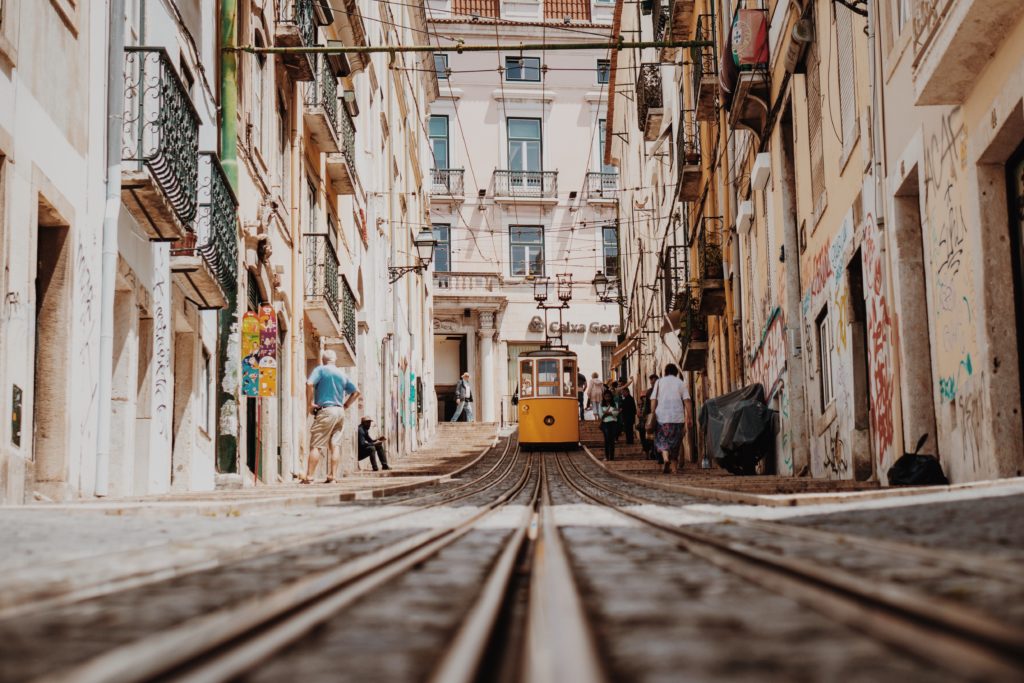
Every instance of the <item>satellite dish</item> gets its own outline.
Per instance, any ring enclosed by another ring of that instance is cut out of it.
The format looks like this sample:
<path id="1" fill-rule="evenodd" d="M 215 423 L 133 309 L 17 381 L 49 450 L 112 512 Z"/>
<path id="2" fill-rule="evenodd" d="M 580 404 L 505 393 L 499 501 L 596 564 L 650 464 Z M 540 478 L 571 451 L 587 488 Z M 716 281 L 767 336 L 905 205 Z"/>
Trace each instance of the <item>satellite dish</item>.
<path id="1" fill-rule="evenodd" d="M 795 42 L 806 44 L 814 41 L 814 28 L 812 22 L 807 19 L 801 19 L 797 21 L 792 30 L 792 38 Z"/>

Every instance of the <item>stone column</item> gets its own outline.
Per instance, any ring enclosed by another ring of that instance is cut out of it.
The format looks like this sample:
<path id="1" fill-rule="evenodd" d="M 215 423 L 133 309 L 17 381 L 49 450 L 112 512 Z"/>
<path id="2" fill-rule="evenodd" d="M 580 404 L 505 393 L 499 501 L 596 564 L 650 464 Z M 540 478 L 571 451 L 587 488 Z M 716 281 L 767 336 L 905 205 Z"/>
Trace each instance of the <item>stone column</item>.
<path id="1" fill-rule="evenodd" d="M 477 384 L 478 392 L 475 401 L 475 417 L 478 421 L 489 422 L 495 422 L 495 365 L 494 360 L 495 316 L 494 312 L 481 312 L 479 316 L 480 328 L 478 332 L 480 361 L 480 376 Z"/>

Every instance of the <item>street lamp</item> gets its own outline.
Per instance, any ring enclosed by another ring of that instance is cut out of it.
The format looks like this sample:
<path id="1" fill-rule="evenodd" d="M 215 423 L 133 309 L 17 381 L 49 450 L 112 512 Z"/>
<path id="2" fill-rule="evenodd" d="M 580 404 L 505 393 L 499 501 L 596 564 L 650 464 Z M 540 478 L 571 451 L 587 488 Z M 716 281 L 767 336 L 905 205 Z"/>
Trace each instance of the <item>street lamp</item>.
<path id="1" fill-rule="evenodd" d="M 533 282 L 533 297 L 538 304 L 542 304 L 547 301 L 548 297 L 549 280 L 545 277 L 536 277 Z"/>
<path id="2" fill-rule="evenodd" d="M 390 278 L 389 282 L 393 283 L 409 272 L 420 272 L 427 268 L 432 260 L 437 241 L 431 228 L 423 227 L 413 240 L 418 264 L 410 266 L 392 266 L 388 268 Z"/>
<path id="3" fill-rule="evenodd" d="M 593 285 L 595 293 L 599 301 L 603 303 L 617 303 L 622 306 L 626 306 L 626 299 L 618 292 L 619 286 L 618 278 L 610 278 L 598 269 L 591 284 Z"/>
<path id="4" fill-rule="evenodd" d="M 567 305 L 572 298 L 572 278 L 571 274 L 556 274 L 557 284 L 557 296 L 559 300 L 563 302 L 563 305 Z"/>

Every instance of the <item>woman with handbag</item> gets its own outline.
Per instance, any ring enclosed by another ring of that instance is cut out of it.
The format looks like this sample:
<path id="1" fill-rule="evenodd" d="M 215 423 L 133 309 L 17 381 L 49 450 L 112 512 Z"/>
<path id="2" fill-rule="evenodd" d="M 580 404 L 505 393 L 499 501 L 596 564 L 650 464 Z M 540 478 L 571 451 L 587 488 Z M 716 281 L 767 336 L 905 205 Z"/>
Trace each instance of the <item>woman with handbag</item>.
<path id="1" fill-rule="evenodd" d="M 651 398 L 651 412 L 658 425 L 654 435 L 654 445 L 663 464 L 663 473 L 669 474 L 677 471 L 680 454 L 680 448 L 685 430 L 692 427 L 693 419 L 692 402 L 687 385 L 679 376 L 679 370 L 675 364 L 668 364 L 665 369 L 665 374 L 655 385 Z"/>
<path id="2" fill-rule="evenodd" d="M 614 460 L 615 452 L 615 442 L 619 433 L 619 409 L 615 406 L 613 395 L 610 391 L 606 391 L 598 408 L 598 418 L 600 422 L 600 428 L 604 436 L 604 443 L 605 459 L 609 461 Z"/>

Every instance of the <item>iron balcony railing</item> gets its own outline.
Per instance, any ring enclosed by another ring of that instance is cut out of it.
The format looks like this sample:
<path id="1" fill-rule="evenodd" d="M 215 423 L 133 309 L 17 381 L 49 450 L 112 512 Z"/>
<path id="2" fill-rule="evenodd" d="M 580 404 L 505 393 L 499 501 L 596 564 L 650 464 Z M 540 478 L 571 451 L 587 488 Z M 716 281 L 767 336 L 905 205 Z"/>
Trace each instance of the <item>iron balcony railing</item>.
<path id="1" fill-rule="evenodd" d="M 306 85 L 306 106 L 312 108 L 322 108 L 331 128 L 332 133 L 337 137 L 339 130 L 339 106 L 337 77 L 333 70 L 327 57 L 323 55 L 317 56 L 318 66 L 314 80 Z"/>
<path id="2" fill-rule="evenodd" d="M 355 126 L 349 113 L 346 107 L 343 106 L 338 108 L 338 114 L 337 118 L 340 148 L 347 162 L 352 175 L 355 176 L 356 171 L 355 158 Z"/>
<path id="3" fill-rule="evenodd" d="M 501 197 L 551 198 L 555 196 L 557 191 L 557 171 L 547 171 L 494 170 L 495 195 Z"/>
<path id="4" fill-rule="evenodd" d="M 199 154 L 199 180 L 197 213 L 194 222 L 183 238 L 172 244 L 171 256 L 201 256 L 218 281 L 225 294 L 236 292 L 238 267 L 237 200 L 230 186 L 219 159 L 215 153 L 206 152 Z"/>
<path id="5" fill-rule="evenodd" d="M 141 172 L 146 167 L 167 199 L 181 223 L 187 226 L 195 217 L 197 205 L 198 151 L 199 116 L 166 51 L 158 47 L 125 47 L 124 112 L 121 143 L 123 163 Z"/>
<path id="6" fill-rule="evenodd" d="M 707 342 L 708 337 L 707 326 L 707 316 L 700 312 L 699 301 L 689 292 L 682 325 L 679 331 L 679 337 L 684 354 L 693 342 Z"/>
<path id="7" fill-rule="evenodd" d="M 341 295 L 342 325 L 343 335 L 348 343 L 351 350 L 354 353 L 356 349 L 356 323 L 355 300 L 353 293 L 347 281 L 342 278 Z"/>
<path id="8" fill-rule="evenodd" d="M 723 263 L 723 219 L 719 217 L 704 217 L 698 239 L 698 266 L 701 280 L 721 280 L 724 274 Z"/>
<path id="9" fill-rule="evenodd" d="M 618 195 L 618 173 L 614 172 L 588 172 L 586 178 L 587 197 L 594 199 L 615 199 Z"/>
<path id="10" fill-rule="evenodd" d="M 482 272 L 455 272 L 435 271 L 433 275 L 435 287 L 439 290 L 458 292 L 462 293 L 475 291 L 482 292 L 495 292 L 500 290 L 502 282 L 501 274 Z"/>
<path id="11" fill-rule="evenodd" d="M 305 260 L 305 281 L 304 294 L 306 301 L 323 301 L 339 322 L 339 260 L 332 242 L 327 234 L 304 234 Z"/>
<path id="12" fill-rule="evenodd" d="M 278 16 L 278 21 L 282 23 L 292 23 L 297 27 L 304 46 L 309 47 L 314 46 L 316 42 L 316 30 L 314 0 L 280 0 Z"/>
<path id="13" fill-rule="evenodd" d="M 439 195 L 460 196 L 464 195 L 464 169 L 432 169 L 432 192 Z"/>
<path id="14" fill-rule="evenodd" d="M 681 114 L 677 137 L 676 149 L 677 153 L 677 172 L 681 174 L 684 167 L 701 166 L 701 145 L 700 126 L 693 110 L 684 110 Z"/>
<path id="15" fill-rule="evenodd" d="M 665 39 L 667 31 L 671 22 L 671 0 L 663 0 L 663 2 L 659 2 L 655 4 L 653 15 L 655 41 L 661 42 Z"/>
<path id="16" fill-rule="evenodd" d="M 702 41 L 709 41 L 713 44 L 691 48 L 693 97 L 697 98 L 703 76 L 717 76 L 717 51 L 715 42 L 716 34 L 712 14 L 703 14 L 698 17 L 696 24 L 695 40 Z"/>
<path id="17" fill-rule="evenodd" d="M 686 299 L 689 276 L 689 262 L 688 247 L 683 245 L 673 245 L 665 248 L 662 258 L 661 269 L 663 281 L 664 306 L 666 314 L 678 310 Z"/>
<path id="18" fill-rule="evenodd" d="M 656 109 L 660 110 L 663 106 L 662 82 L 660 64 L 655 63 L 641 64 L 636 86 L 638 124 L 641 130 L 646 130 L 648 113 Z"/>

